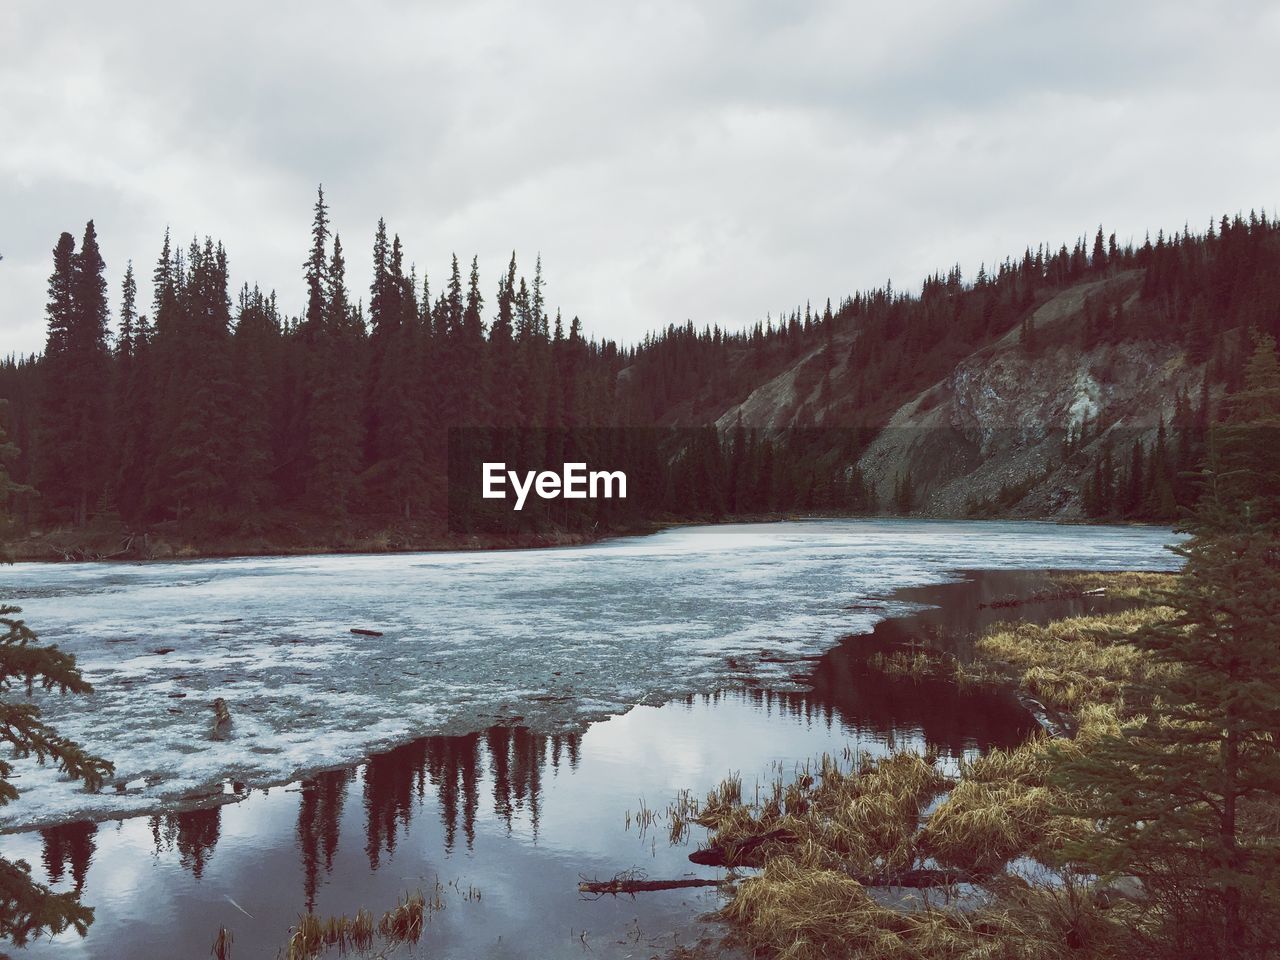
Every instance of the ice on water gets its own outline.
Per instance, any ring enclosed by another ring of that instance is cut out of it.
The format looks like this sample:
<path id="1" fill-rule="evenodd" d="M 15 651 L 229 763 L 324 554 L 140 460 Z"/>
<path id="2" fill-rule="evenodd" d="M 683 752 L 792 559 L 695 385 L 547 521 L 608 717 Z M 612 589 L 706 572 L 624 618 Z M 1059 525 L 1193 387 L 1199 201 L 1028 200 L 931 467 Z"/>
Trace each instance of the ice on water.
<path id="1" fill-rule="evenodd" d="M 1157 528 L 1069 526 L 1021 522 L 815 521 L 681 529 L 583 547 L 524 551 L 261 558 L 143 564 L 17 565 L 0 570 L 0 597 L 23 606 L 23 616 L 42 638 L 74 653 L 97 691 L 91 698 L 39 696 L 50 722 L 116 763 L 116 782 L 94 795 L 25 760 L 18 766 L 20 799 L 0 809 L 0 826 L 10 828 L 80 816 L 107 817 L 164 808 L 237 782 L 252 785 L 286 781 L 307 770 L 349 762 L 406 738 L 518 723 L 546 732 L 573 729 L 630 707 L 739 682 L 744 673 L 785 685 L 797 666 L 773 660 L 818 653 L 846 634 L 868 631 L 883 613 L 843 608 L 903 587 L 941 582 L 968 568 L 1169 569 L 1178 559 L 1162 548 L 1174 535 Z M 227 700 L 234 718 L 231 737 L 210 738 L 215 696 Z M 381 638 L 350 634 L 352 627 L 381 631 Z"/>

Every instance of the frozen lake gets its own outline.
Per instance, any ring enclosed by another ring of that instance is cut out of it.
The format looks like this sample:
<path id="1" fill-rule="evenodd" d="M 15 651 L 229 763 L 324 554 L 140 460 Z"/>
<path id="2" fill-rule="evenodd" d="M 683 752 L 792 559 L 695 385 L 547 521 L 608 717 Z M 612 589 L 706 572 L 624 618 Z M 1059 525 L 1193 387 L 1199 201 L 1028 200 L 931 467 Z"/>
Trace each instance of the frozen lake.
<path id="1" fill-rule="evenodd" d="M 352 763 L 423 735 L 471 735 L 498 725 L 517 726 L 536 736 L 579 736 L 591 723 L 631 709 L 720 688 L 751 686 L 796 690 L 800 662 L 910 606 L 900 602 L 849 610 L 895 590 L 945 582 L 965 570 L 1074 569 L 1172 569 L 1178 559 L 1162 547 L 1176 538 L 1166 529 L 1009 522 L 835 520 L 680 529 L 583 547 L 520 551 L 258 558 L 143 564 L 16 565 L 0 569 L 0 598 L 17 604 L 40 637 L 74 653 L 97 692 L 90 698 L 43 696 L 40 704 L 58 729 L 115 762 L 118 783 L 92 795 L 27 762 L 18 764 L 20 799 L 0 809 L 0 828 L 175 810 L 199 796 L 294 780 L 317 769 Z M 210 738 L 213 698 L 225 698 L 235 719 L 230 738 Z M 354 635 L 351 627 L 380 631 L 381 637 Z"/>

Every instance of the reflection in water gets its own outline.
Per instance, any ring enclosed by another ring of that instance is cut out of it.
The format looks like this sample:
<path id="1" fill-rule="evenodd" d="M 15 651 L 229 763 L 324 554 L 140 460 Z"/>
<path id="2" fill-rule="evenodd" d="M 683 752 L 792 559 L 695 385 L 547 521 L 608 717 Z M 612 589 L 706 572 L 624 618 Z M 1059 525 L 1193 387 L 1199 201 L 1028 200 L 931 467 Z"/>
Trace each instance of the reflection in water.
<path id="1" fill-rule="evenodd" d="M 339 824 L 348 785 L 354 777 L 354 771 L 349 769 L 322 772 L 302 782 L 296 834 L 303 864 L 305 904 L 308 912 L 314 911 L 315 897 L 321 862 L 326 873 L 332 870 L 339 839 Z M 371 855 L 371 863 L 376 869 L 376 858 Z"/>
<path id="2" fill-rule="evenodd" d="M 964 689 L 940 680 L 899 678 L 868 670 L 868 658 L 904 645 L 925 644 L 965 657 L 974 635 L 1010 613 L 979 606 L 1013 592 L 1026 593 L 1042 582 L 1025 573 L 979 574 L 972 581 L 901 593 L 895 597 L 944 604 L 906 618 L 882 621 L 872 634 L 847 638 L 819 659 L 795 663 L 796 675 L 810 686 L 802 690 L 740 689 L 684 699 L 638 718 L 649 726 L 622 728 L 648 740 L 612 739 L 602 724 L 585 734 L 594 745 L 592 773 L 579 774 L 583 736 L 538 734 L 518 725 L 497 725 L 482 733 L 425 737 L 373 757 L 357 768 L 326 771 L 261 797 L 261 810 L 271 810 L 267 800 L 286 796 L 294 823 L 289 844 L 279 844 L 277 824 L 266 820 L 248 836 L 263 849 L 291 856 L 293 866 L 276 865 L 266 872 L 274 888 L 286 883 L 292 905 L 278 905 L 261 923 L 282 933 L 298 907 L 322 912 L 362 905 L 378 908 L 373 880 L 405 845 L 409 852 L 387 881 L 395 891 L 454 857 L 465 861 L 482 883 L 499 884 L 513 869 L 511 843 L 539 847 L 553 792 L 555 823 L 548 849 L 575 849 L 589 810 L 604 825 L 582 840 L 608 852 L 603 862 L 616 870 L 627 866 L 636 848 L 622 845 L 608 825 L 634 804 L 638 789 L 658 792 L 691 784 L 690 775 L 712 783 L 738 762 L 747 776 L 783 756 L 795 760 L 845 744 L 878 752 L 900 746 L 930 747 L 944 757 L 1019 743 L 1033 728 L 1033 721 L 1010 695 L 989 690 Z M 181 927 L 216 928 L 217 899 L 201 886 L 223 832 L 223 807 L 149 817 L 155 870 L 161 869 L 161 854 L 176 851 L 180 865 L 196 882 L 183 911 L 143 934 L 138 919 L 112 921 L 110 901 L 101 906 L 84 955 L 99 956 L 116 937 L 127 945 L 162 944 Z M 47 881 L 82 892 L 100 837 L 96 825 L 78 822 L 39 832 Z M 1052 602 L 1015 611 L 1022 618 L 1041 620 L 1102 609 L 1104 600 Z M 553 896 L 526 886 L 501 919 L 517 932 L 537 922 L 529 898 Z M 684 852 L 653 849 L 655 870 L 688 871 Z M 414 818 L 435 804 L 440 827 L 407 843 Z M 601 772 L 601 750 L 606 760 L 623 763 L 634 780 L 625 788 Z M 476 842 L 479 825 L 508 841 L 506 852 Z M 483 955 L 468 931 L 453 933 L 464 955 Z M 532 943 L 503 943 L 502 956 L 531 956 Z M 545 855 L 524 870 L 540 880 L 551 866 Z M 695 912 L 669 902 L 651 923 L 671 925 L 671 909 Z M 576 852 L 560 869 L 574 878 L 585 864 Z M 156 879 L 154 895 L 167 900 L 175 881 Z M 577 908 L 551 899 L 540 908 L 554 912 Z M 572 898 L 571 883 L 557 879 L 553 888 Z M 663 903 L 657 899 L 625 908 L 642 911 Z M 90 887 L 84 898 L 91 904 L 104 893 Z M 260 803 L 255 791 L 243 807 Z"/>
<path id="3" fill-rule="evenodd" d="M 916 741 L 946 756 L 1015 745 L 1029 735 L 1035 724 L 1013 697 L 992 690 L 960 688 L 945 680 L 885 676 L 866 667 L 869 658 L 905 645 L 926 644 L 964 657 L 973 637 L 999 619 L 1008 619 L 1008 611 L 981 607 L 1007 594 L 1010 583 L 1026 575 L 981 575 L 971 581 L 898 594 L 904 599 L 936 598 L 941 588 L 947 605 L 880 622 L 871 635 L 850 637 L 816 661 L 802 677 L 812 689 L 788 691 L 749 688 L 683 698 L 685 705 L 715 706 L 727 700 L 747 701 L 765 714 L 847 731 L 855 740 L 878 739 L 890 748 Z M 360 770 L 365 828 L 364 851 L 372 871 L 395 852 L 398 834 L 406 830 L 430 790 L 438 805 L 446 854 L 453 852 L 460 831 L 467 851 L 474 847 L 482 781 L 490 780 L 493 812 L 511 832 L 515 815 L 524 814 L 535 842 L 539 831 L 542 775 L 548 763 L 557 772 L 563 754 L 576 769 L 580 737 L 574 734 L 546 736 L 520 726 L 498 725 L 481 734 L 424 737 L 371 758 Z M 302 781 L 296 833 L 302 859 L 305 906 L 312 911 L 321 871 L 332 872 L 348 788 L 358 778 L 355 770 L 325 771 Z M 218 837 L 216 809 L 163 818 L 186 864 L 197 878 Z M 1053 616 L 1096 610 L 1104 601 L 1055 601 Z M 153 819 L 157 848 L 161 846 L 158 817 Z"/>
<path id="4" fill-rule="evenodd" d="M 48 882 L 52 885 L 62 882 L 65 874 L 69 873 L 73 890 L 77 895 L 82 891 L 88 868 L 96 848 L 94 839 L 98 826 L 90 821 L 59 825 L 41 830 L 42 846 L 42 858 Z"/>
<path id="5" fill-rule="evenodd" d="M 149 820 L 156 853 L 176 849 L 182 865 L 190 870 L 197 880 L 201 877 L 219 839 L 222 809 L 216 806 L 211 808 L 153 816 Z"/>

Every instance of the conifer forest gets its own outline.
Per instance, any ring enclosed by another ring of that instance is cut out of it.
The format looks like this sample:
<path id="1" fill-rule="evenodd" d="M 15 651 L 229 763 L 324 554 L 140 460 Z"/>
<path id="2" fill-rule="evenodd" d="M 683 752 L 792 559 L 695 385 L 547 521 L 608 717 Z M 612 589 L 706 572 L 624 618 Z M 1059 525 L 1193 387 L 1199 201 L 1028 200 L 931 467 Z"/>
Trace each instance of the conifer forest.
<path id="1" fill-rule="evenodd" d="M 628 500 L 542 510 L 522 519 L 525 532 L 621 530 L 657 521 L 795 514 L 910 514 L 921 504 L 921 479 L 905 469 L 880 490 L 861 475 L 857 458 L 902 403 L 946 374 L 957 361 L 1017 330 L 1019 349 L 1032 356 L 1049 348 L 1030 320 L 1037 307 L 1065 289 L 1093 283 L 1068 349 L 1130 343 L 1173 346 L 1206 371 L 1196 390 L 1175 391 L 1155 431 L 1110 430 L 1103 411 L 1046 427 L 1057 439 L 1060 461 L 1085 461 L 1078 482 L 1081 513 L 1092 519 L 1172 520 L 1193 500 L 1193 476 L 1221 398 L 1239 387 L 1252 332 L 1280 335 L 1280 228 L 1266 213 L 1224 216 L 1200 232 L 1163 233 L 1123 247 L 1103 230 L 1060 246 L 1040 245 L 965 278 L 958 267 L 930 276 L 917 292 L 881 287 L 799 306 L 736 331 L 673 323 L 630 345 L 593 337 L 589 318 L 565 317 L 552 303 L 541 259 L 493 265 L 484 279 L 478 262 L 456 256 L 438 274 L 418 269 L 384 220 L 374 228 L 370 253 L 341 240 L 321 189 L 296 289 L 277 291 L 231 282 L 231 253 L 211 237 L 183 243 L 165 233 L 150 271 L 130 263 L 119 291 L 106 289 L 103 246 L 93 222 L 58 237 L 49 262 L 47 345 L 39 356 L 8 356 L 0 367 L 0 395 L 10 400 L 8 430 L 19 451 L 10 473 L 32 492 L 14 501 L 22 529 L 91 531 L 117 538 L 170 528 L 191 539 L 260 534 L 285 543 L 300 529 L 325 537 L 355 527 L 378 527 L 413 543 L 449 527 L 449 435 L 456 430 L 455 461 L 489 457 L 537 464 L 575 456 L 627 469 L 636 479 Z M 724 413 L 754 389 L 795 366 L 803 384 L 783 426 Z M 969 498 L 963 516 L 999 516 L 1030 477 L 1012 480 L 995 498 Z M 502 532 L 507 522 L 457 507 L 453 532 Z M 372 256 L 371 289 L 351 290 L 345 277 L 350 256 Z"/>

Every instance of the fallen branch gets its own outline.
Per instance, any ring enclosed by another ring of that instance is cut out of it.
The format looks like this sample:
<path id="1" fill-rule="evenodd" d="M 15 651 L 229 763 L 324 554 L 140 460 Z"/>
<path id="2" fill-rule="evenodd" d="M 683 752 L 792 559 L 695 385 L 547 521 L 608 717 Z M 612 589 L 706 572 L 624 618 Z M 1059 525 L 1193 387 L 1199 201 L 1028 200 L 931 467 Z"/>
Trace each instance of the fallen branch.
<path id="1" fill-rule="evenodd" d="M 885 874 L 860 875 L 851 873 L 850 877 L 863 887 L 924 889 L 963 884 L 980 884 L 991 881 L 992 877 L 959 870 L 920 868 Z M 606 881 L 580 881 L 579 893 L 597 895 L 616 895 L 690 888 L 717 887 L 735 882 L 734 878 L 709 879 L 693 878 L 670 880 L 649 880 L 640 875 L 625 873 Z"/>
<path id="2" fill-rule="evenodd" d="M 1001 609 L 1017 607 L 1028 604 L 1106 596 L 1106 587 L 1085 590 L 1071 589 L 1052 591 L 1040 591 L 1023 598 L 1010 596 L 1005 598 L 979 604 L 978 609 Z"/>
<path id="3" fill-rule="evenodd" d="M 734 843 L 721 845 L 717 844 L 702 849 L 696 850 L 689 854 L 689 861 L 706 866 L 724 866 L 749 865 L 748 858 L 762 846 L 772 841 L 793 841 L 797 838 L 791 831 L 784 829 L 777 829 Z"/>
<path id="4" fill-rule="evenodd" d="M 727 879 L 708 879 L 692 878 L 673 880 L 655 880 L 631 879 L 622 876 L 606 881 L 582 881 L 579 885 L 579 893 L 600 895 L 609 894 L 615 895 L 699 887 L 715 887 L 731 882 Z"/>
<path id="5" fill-rule="evenodd" d="M 1051 708 L 1038 699 L 1022 691 L 1018 691 L 1014 694 L 1021 705 L 1050 737 L 1055 738 L 1069 737 L 1074 734 L 1076 724 L 1070 716 Z"/>

